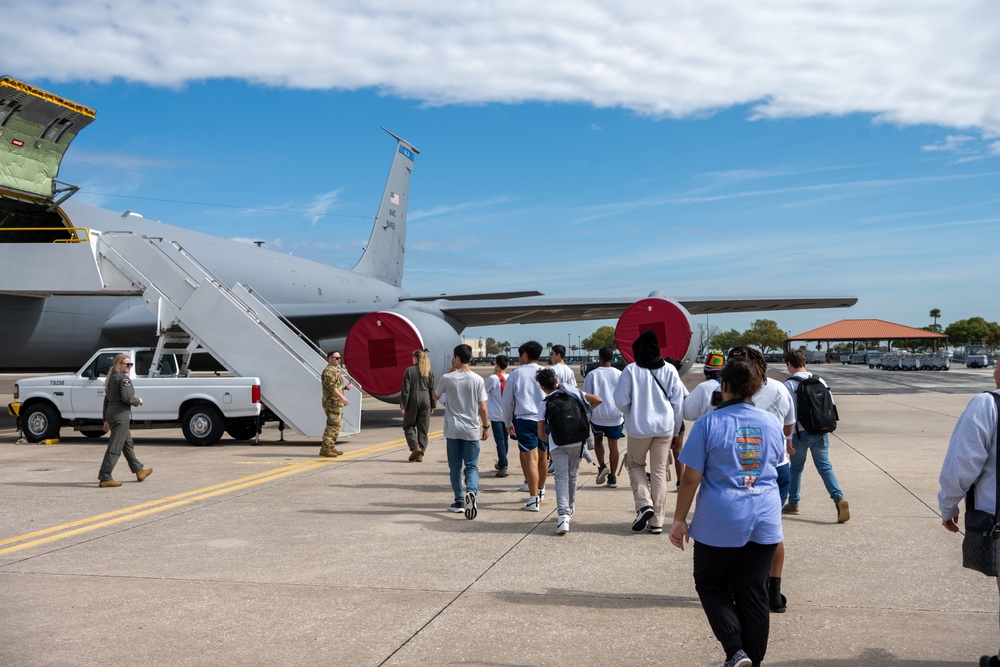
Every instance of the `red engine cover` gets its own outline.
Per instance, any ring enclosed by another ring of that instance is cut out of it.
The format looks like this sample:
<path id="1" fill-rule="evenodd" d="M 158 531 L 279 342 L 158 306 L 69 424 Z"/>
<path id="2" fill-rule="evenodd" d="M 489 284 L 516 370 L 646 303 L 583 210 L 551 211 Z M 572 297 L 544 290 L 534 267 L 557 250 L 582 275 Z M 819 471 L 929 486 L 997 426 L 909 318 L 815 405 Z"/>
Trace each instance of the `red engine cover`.
<path id="1" fill-rule="evenodd" d="M 638 301 L 628 307 L 621 315 L 616 326 L 615 338 L 617 347 L 624 358 L 631 364 L 634 360 L 632 344 L 642 332 L 649 330 L 654 332 L 660 345 L 660 356 L 682 360 L 687 355 L 692 337 L 692 328 L 688 313 L 683 307 L 667 299 L 656 297 L 649 297 Z"/>
<path id="2" fill-rule="evenodd" d="M 418 329 L 410 320 L 396 313 L 382 311 L 370 313 L 357 321 L 350 331 L 345 343 L 343 355 L 347 370 L 365 391 L 375 396 L 390 397 L 398 395 L 401 391 L 402 379 L 406 368 L 413 364 L 412 355 L 415 350 L 422 350 L 425 346 Z"/>

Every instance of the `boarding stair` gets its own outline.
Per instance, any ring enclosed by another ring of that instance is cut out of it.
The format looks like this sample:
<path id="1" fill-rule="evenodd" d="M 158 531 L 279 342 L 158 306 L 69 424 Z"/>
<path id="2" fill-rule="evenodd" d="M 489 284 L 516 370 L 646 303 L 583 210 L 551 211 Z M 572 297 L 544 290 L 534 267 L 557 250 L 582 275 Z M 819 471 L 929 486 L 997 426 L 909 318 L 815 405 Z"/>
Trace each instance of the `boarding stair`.
<path id="1" fill-rule="evenodd" d="M 180 327 L 193 344 L 207 351 L 234 375 L 260 377 L 262 400 L 280 419 L 302 435 L 319 437 L 325 429 L 326 419 L 319 400 L 322 373 L 327 363 L 322 352 L 251 288 L 241 283 L 228 287 L 187 251 L 175 242 L 127 233 L 103 233 L 98 240 L 99 263 L 103 275 L 110 265 L 142 290 L 145 306 L 156 315 L 161 348 L 178 337 L 170 332 Z M 353 429 L 344 429 L 345 436 Z"/>

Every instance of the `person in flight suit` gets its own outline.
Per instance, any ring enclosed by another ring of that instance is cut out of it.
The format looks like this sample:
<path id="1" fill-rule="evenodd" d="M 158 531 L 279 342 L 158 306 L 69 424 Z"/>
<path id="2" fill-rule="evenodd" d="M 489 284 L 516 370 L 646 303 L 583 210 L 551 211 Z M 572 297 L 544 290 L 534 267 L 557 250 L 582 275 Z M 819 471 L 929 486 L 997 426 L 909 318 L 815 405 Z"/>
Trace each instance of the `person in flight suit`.
<path id="1" fill-rule="evenodd" d="M 319 455 L 325 457 L 335 457 L 344 454 L 335 447 L 340 432 L 343 406 L 348 405 L 348 401 L 344 395 L 344 381 L 340 370 L 341 356 L 340 352 L 335 351 L 328 353 L 328 364 L 322 374 L 322 403 L 327 419 L 327 423 Z"/>
<path id="2" fill-rule="evenodd" d="M 106 430 L 110 429 L 109 443 L 99 473 L 99 488 L 120 487 L 122 483 L 112 479 L 112 472 L 123 452 L 131 471 L 137 475 L 137 481 L 141 482 L 153 472 L 152 468 L 145 468 L 134 454 L 134 445 L 130 431 L 131 406 L 142 406 L 142 399 L 135 396 L 129 373 L 133 365 L 127 354 L 117 354 L 113 361 L 112 367 L 105 380 L 105 397 L 103 409 Z"/>

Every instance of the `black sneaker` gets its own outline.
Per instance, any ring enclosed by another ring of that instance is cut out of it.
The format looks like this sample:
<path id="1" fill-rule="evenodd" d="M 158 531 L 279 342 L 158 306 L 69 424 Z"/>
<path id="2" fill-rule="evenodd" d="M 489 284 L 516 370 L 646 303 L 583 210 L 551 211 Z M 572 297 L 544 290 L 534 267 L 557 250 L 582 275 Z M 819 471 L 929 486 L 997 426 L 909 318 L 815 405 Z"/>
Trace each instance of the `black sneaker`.
<path id="1" fill-rule="evenodd" d="M 464 503 L 461 501 L 456 501 L 451 504 L 448 510 L 449 512 L 458 513 L 463 512 L 464 508 Z"/>
<path id="2" fill-rule="evenodd" d="M 617 478 L 613 475 L 609 475 L 607 479 L 607 488 L 617 488 Z"/>
<path id="3" fill-rule="evenodd" d="M 634 519 L 632 526 L 632 530 L 636 532 L 642 531 L 645 527 L 647 523 L 654 515 L 654 509 L 650 506 L 646 506 L 638 510 L 635 520 Z"/>
<path id="4" fill-rule="evenodd" d="M 477 515 L 478 511 L 475 492 L 466 492 L 465 501 L 465 508 L 464 506 L 465 517 L 470 520 L 474 519 Z"/>
<path id="5" fill-rule="evenodd" d="M 599 485 L 603 485 L 607 480 L 609 476 L 610 471 L 607 465 L 601 465 L 599 468 L 596 479 L 596 483 Z"/>

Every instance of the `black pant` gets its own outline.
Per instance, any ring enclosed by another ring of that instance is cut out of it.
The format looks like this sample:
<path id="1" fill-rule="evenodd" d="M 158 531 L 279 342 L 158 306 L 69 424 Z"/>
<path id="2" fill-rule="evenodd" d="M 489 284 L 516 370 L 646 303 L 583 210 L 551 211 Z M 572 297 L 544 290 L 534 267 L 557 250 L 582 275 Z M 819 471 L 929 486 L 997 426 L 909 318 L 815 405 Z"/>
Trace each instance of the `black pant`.
<path id="1" fill-rule="evenodd" d="M 762 662 L 766 652 L 769 629 L 768 583 L 769 569 L 777 544 L 762 545 L 752 541 L 741 547 L 730 548 L 710 546 L 695 542 L 693 557 L 696 589 L 713 632 L 728 654 L 742 648 L 756 667 Z"/>

